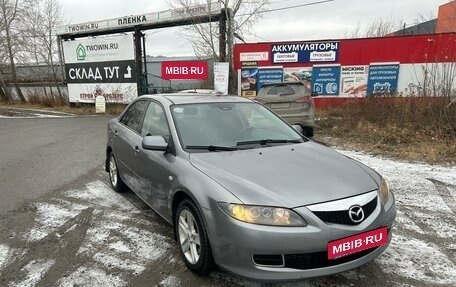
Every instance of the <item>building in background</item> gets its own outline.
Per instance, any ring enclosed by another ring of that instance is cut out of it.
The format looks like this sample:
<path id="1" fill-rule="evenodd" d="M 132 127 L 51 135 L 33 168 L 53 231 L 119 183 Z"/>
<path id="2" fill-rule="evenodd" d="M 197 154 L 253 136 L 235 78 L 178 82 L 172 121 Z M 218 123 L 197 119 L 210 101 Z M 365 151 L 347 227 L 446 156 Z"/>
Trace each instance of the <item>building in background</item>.
<path id="1" fill-rule="evenodd" d="M 436 33 L 441 33 L 456 32 L 456 1 L 452 1 L 448 3 L 440 6 L 439 9 L 436 28 Z"/>
<path id="2" fill-rule="evenodd" d="M 387 36 L 398 36 L 417 35 L 439 33 L 449 33 L 456 32 L 456 1 L 452 1 L 443 5 L 439 6 L 438 13 L 438 18 L 434 19 L 415 24 L 392 33 Z"/>
<path id="3" fill-rule="evenodd" d="M 449 95 L 455 93 L 456 77 L 456 33 L 446 33 L 409 36 L 399 36 L 371 38 L 347 39 L 312 41 L 301 41 L 258 43 L 236 44 L 234 48 L 234 66 L 238 73 L 238 90 L 240 95 L 253 98 L 264 83 L 288 81 L 302 81 L 313 91 L 319 94 L 315 101 L 317 106 L 333 104 L 355 98 L 362 98 L 369 96 L 394 94 L 408 96 L 423 95 L 430 96 Z"/>

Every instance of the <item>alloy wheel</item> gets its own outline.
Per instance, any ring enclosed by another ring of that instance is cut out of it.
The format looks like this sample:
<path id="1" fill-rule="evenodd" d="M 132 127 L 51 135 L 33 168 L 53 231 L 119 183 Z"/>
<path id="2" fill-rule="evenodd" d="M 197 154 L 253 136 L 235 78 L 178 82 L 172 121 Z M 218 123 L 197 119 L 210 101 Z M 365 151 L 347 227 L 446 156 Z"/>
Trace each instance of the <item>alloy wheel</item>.
<path id="1" fill-rule="evenodd" d="M 184 255 L 190 264 L 196 264 L 200 257 L 201 247 L 201 243 L 200 236 L 197 224 L 195 219 L 192 213 L 188 209 L 183 209 L 179 216 L 178 227 L 178 233 L 180 245 Z"/>

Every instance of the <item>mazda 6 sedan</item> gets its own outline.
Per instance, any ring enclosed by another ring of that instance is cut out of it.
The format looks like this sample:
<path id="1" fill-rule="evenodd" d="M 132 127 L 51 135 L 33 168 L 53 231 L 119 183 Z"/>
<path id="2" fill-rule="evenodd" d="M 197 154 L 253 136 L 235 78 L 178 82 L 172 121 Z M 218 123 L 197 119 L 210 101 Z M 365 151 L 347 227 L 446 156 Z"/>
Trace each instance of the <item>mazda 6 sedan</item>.
<path id="1" fill-rule="evenodd" d="M 360 266 L 374 259 L 386 249 L 391 239 L 396 210 L 394 197 L 383 177 L 370 168 L 329 148 L 308 139 L 266 107 L 251 100 L 240 97 L 203 94 L 171 94 L 167 95 L 143 96 L 133 101 L 120 116 L 109 121 L 106 155 L 106 167 L 113 189 L 119 192 L 128 187 L 133 191 L 172 226 L 182 259 L 190 270 L 200 275 L 206 275 L 216 266 L 229 272 L 252 279 L 264 281 L 292 280 L 338 273 Z"/>

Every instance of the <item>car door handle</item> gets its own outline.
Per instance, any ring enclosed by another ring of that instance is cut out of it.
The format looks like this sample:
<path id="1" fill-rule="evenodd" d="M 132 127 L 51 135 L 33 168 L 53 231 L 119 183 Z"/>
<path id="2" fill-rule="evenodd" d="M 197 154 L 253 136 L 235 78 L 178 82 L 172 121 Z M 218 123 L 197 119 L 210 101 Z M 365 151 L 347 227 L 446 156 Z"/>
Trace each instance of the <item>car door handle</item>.
<path id="1" fill-rule="evenodd" d="M 134 146 L 133 148 L 137 154 L 138 152 L 139 154 L 139 150 L 140 151 L 138 146 Z"/>
<path id="2" fill-rule="evenodd" d="M 114 130 L 114 136 L 115 138 L 118 134 L 117 130 Z"/>

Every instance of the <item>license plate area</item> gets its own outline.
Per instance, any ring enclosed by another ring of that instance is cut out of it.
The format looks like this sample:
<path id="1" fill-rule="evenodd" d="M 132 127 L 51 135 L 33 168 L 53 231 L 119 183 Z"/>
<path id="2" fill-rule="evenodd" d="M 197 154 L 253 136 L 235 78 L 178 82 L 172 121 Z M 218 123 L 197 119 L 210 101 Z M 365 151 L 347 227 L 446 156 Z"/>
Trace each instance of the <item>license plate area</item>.
<path id="1" fill-rule="evenodd" d="M 287 109 L 291 106 L 290 105 L 289 103 L 274 103 L 276 104 L 271 104 L 271 108 L 274 109 Z"/>
<path id="2" fill-rule="evenodd" d="M 383 227 L 378 229 L 377 229 L 366 232 L 348 237 L 329 242 L 327 251 L 329 260 L 338 258 L 362 251 L 368 249 L 381 246 L 387 244 L 388 240 L 388 236 L 387 227 Z"/>

